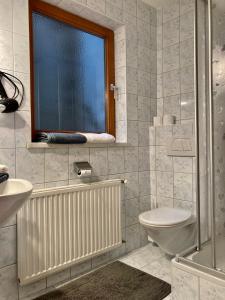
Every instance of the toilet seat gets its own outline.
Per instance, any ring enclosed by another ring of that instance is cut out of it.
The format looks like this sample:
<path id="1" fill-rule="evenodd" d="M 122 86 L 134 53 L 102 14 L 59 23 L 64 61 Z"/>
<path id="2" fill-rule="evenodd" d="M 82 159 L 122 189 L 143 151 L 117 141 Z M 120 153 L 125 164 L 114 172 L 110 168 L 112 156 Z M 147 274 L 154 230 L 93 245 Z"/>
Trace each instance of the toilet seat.
<path id="1" fill-rule="evenodd" d="M 147 211 L 139 215 L 139 219 L 140 223 L 147 226 L 158 227 L 170 227 L 175 226 L 179 224 L 181 224 L 187 221 L 191 216 L 191 212 L 183 209 L 173 208 L 161 207 L 163 208 L 152 209 L 154 210 Z"/>

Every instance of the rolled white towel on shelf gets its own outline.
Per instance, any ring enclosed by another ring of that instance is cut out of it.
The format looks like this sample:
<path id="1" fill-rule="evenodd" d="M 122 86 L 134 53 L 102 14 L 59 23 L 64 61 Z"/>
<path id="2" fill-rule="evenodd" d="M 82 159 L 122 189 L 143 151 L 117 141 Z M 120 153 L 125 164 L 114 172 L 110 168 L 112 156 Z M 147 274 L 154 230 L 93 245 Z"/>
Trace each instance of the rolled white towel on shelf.
<path id="1" fill-rule="evenodd" d="M 114 143 L 115 141 L 115 137 L 109 134 L 105 133 L 98 134 L 96 133 L 80 133 L 87 138 L 87 143 Z"/>
<path id="2" fill-rule="evenodd" d="M 0 164 L 0 173 L 7 173 L 8 171 L 8 167 L 5 165 Z"/>

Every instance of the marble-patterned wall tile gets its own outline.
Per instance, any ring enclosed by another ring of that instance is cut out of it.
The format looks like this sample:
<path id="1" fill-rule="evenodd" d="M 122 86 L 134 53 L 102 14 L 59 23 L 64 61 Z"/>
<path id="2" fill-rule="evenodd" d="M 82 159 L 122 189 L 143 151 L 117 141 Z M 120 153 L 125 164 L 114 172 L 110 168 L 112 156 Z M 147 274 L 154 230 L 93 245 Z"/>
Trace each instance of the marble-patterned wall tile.
<path id="1" fill-rule="evenodd" d="M 26 147 L 27 143 L 29 143 L 31 140 L 31 119 L 30 112 L 28 111 L 20 111 L 15 113 L 15 130 L 16 146 L 19 147 Z"/>
<path id="2" fill-rule="evenodd" d="M 179 16 L 180 5 L 179 0 L 168 0 L 163 6 L 163 23 L 164 23 L 173 19 Z"/>
<path id="3" fill-rule="evenodd" d="M 156 145 L 156 128 L 152 126 L 150 127 L 149 128 L 149 144 L 152 146 Z"/>
<path id="4" fill-rule="evenodd" d="M 163 72 L 166 72 L 174 70 L 179 68 L 180 59 L 179 55 L 180 51 L 180 46 L 179 44 L 175 44 L 175 45 L 170 46 L 163 49 Z"/>
<path id="5" fill-rule="evenodd" d="M 33 183 L 40 183 L 44 182 L 44 150 L 42 149 L 34 149 L 30 150 L 30 151 L 25 148 L 17 148 L 16 151 L 16 177 L 19 178 L 26 179 L 32 182 Z"/>
<path id="6" fill-rule="evenodd" d="M 188 66 L 181 69 L 180 74 L 180 83 L 181 93 L 188 93 L 194 91 L 194 66 L 192 65 L 193 66 Z"/>
<path id="7" fill-rule="evenodd" d="M 109 174 L 113 174 L 124 173 L 124 148 L 118 148 L 114 147 L 116 148 L 109 148 L 108 151 L 108 172 Z"/>
<path id="8" fill-rule="evenodd" d="M 156 147 L 152 146 L 151 145 L 149 150 L 150 156 L 150 170 L 156 170 Z"/>
<path id="9" fill-rule="evenodd" d="M 139 171 L 146 171 L 150 170 L 150 161 L 149 150 L 149 146 L 145 147 L 139 147 L 138 157 L 139 163 Z"/>
<path id="10" fill-rule="evenodd" d="M 150 98 L 141 96 L 138 96 L 138 120 L 143 121 L 149 122 L 150 120 Z"/>
<path id="11" fill-rule="evenodd" d="M 150 112 L 150 124 L 153 125 L 153 120 L 156 115 L 157 117 L 157 101 L 156 99 L 152 99 L 151 97 Z"/>
<path id="12" fill-rule="evenodd" d="M 126 222 L 126 226 L 130 226 L 138 223 L 139 209 L 139 203 L 138 198 L 133 198 L 135 199 L 130 199 L 125 201 L 126 209 L 126 219 L 125 217 Z"/>
<path id="13" fill-rule="evenodd" d="M 130 147 L 131 146 L 138 146 L 138 138 L 139 140 L 138 134 L 138 130 L 139 130 L 138 126 L 138 122 L 136 121 L 128 121 L 127 124 L 128 128 L 127 129 L 127 141 Z"/>
<path id="14" fill-rule="evenodd" d="M 70 278 L 70 269 L 66 269 L 60 272 L 58 272 L 47 277 L 47 287 L 50 287 L 58 284 L 69 280 Z"/>
<path id="15" fill-rule="evenodd" d="M 92 258 L 92 269 L 99 267 L 102 265 L 103 265 L 109 262 L 110 258 L 111 259 L 109 255 L 109 252 L 108 252 L 101 254 Z"/>
<path id="16" fill-rule="evenodd" d="M 160 116 L 162 119 L 164 112 L 164 100 L 162 97 L 161 99 L 157 99 L 157 116 Z"/>
<path id="17" fill-rule="evenodd" d="M 191 38 L 180 43 L 180 66 L 181 68 L 189 65 L 194 65 L 194 40 L 195 39 Z"/>
<path id="18" fill-rule="evenodd" d="M 3 30 L 12 31 L 12 24 L 13 26 L 12 17 L 12 1 L 7 1 L 1 0 L 0 3 L 0 20 L 1 18 L 0 30 Z"/>
<path id="19" fill-rule="evenodd" d="M 78 1 L 76 0 L 76 3 L 75 1 L 61 0 L 60 1 L 56 0 L 51 0 L 53 1 L 57 1 L 57 3 L 53 3 L 53 5 L 56 5 L 61 8 L 74 14 L 79 15 L 77 14 L 81 15 L 81 13 L 83 17 L 93 21 L 94 23 L 95 21 L 96 15 L 93 14 L 92 17 L 88 18 L 90 11 L 85 9 L 84 10 L 84 6 L 80 4 L 87 4 L 87 1 L 83 2 L 81 2 L 85 0 Z"/>
<path id="20" fill-rule="evenodd" d="M 159 171 L 173 171 L 172 157 L 167 155 L 167 147 L 163 146 L 156 146 L 156 170 Z"/>
<path id="21" fill-rule="evenodd" d="M 173 173 L 171 172 L 158 172 L 156 173 L 157 177 L 157 196 L 162 196 L 166 197 L 173 198 Z"/>
<path id="22" fill-rule="evenodd" d="M 196 210 L 195 203 L 194 203 L 190 201 L 180 200 L 174 199 L 174 201 L 173 205 L 175 208 L 179 208 L 190 211 L 191 212 L 193 213 L 191 214 L 196 214 Z"/>
<path id="23" fill-rule="evenodd" d="M 13 41 L 14 61 L 14 70 L 17 72 L 21 72 L 28 73 L 30 72 L 29 55 L 29 41 L 28 37 L 23 35 L 14 33 L 13 36 Z"/>
<path id="24" fill-rule="evenodd" d="M 14 148 L 15 146 L 15 133 L 14 126 L 15 128 L 14 118 L 14 114 L 5 114 L 1 113 L 0 116 L 0 137 L 1 135 L 0 144 L 0 148 Z M 0 52 L 1 54 L 1 49 Z M 1 63 L 0 65 L 1 67 Z"/>
<path id="25" fill-rule="evenodd" d="M 13 40 L 12 36 L 13 36 L 11 32 L 4 30 L 0 30 L 0 67 L 3 69 L 12 70 L 13 68 L 13 54 L 12 50 Z"/>
<path id="26" fill-rule="evenodd" d="M 160 98 L 162 98 L 164 94 L 163 87 L 163 74 L 159 74 L 158 76 L 157 74 L 157 99 Z"/>
<path id="27" fill-rule="evenodd" d="M 143 212 L 147 211 L 151 209 L 151 197 L 150 195 L 148 196 L 144 196 L 139 198 L 139 205 L 140 213 Z"/>
<path id="28" fill-rule="evenodd" d="M 138 197 L 139 191 L 138 177 L 138 173 L 137 172 L 134 172 L 130 173 L 125 173 L 124 175 L 125 177 L 128 181 L 126 185 L 125 186 L 125 199 L 129 199 Z"/>
<path id="29" fill-rule="evenodd" d="M 107 1 L 106 2 L 106 8 L 105 6 L 106 12 L 106 16 L 107 16 L 112 19 L 115 20 L 116 20 L 122 23 L 123 22 L 123 18 L 124 14 L 123 16 L 124 11 L 119 7 L 115 5 L 113 5 L 114 3 L 113 4 Z"/>
<path id="30" fill-rule="evenodd" d="M 129 14 L 133 16 L 137 16 L 137 1 L 135 0 L 124 0 L 124 11 L 125 11 Z"/>
<path id="31" fill-rule="evenodd" d="M 140 228 L 139 224 L 135 224 L 135 225 L 130 226 L 126 228 L 126 251 L 129 252 L 135 249 L 140 247 Z"/>
<path id="32" fill-rule="evenodd" d="M 156 127 L 156 145 L 159 146 L 167 146 L 168 144 L 168 143 L 172 137 L 172 134 L 173 126 L 158 126 L 160 127 Z"/>
<path id="33" fill-rule="evenodd" d="M 24 86 L 24 95 L 22 103 L 20 104 L 19 111 L 30 111 L 30 78 L 29 74 L 18 72 L 14 72 L 14 75 L 19 78 L 22 82 Z M 21 93 L 22 91 L 21 87 L 20 86 L 19 89 Z"/>
<path id="34" fill-rule="evenodd" d="M 8 227 L 0 228 L 0 245 L 1 249 L 0 262 L 0 269 L 3 267 L 11 265 L 16 263 L 16 226 L 10 226 Z"/>
<path id="35" fill-rule="evenodd" d="M 151 74 L 150 79 L 150 85 L 151 97 L 156 99 L 157 97 L 157 91 L 158 93 L 157 86 L 157 74 Z"/>
<path id="36" fill-rule="evenodd" d="M 138 120 L 138 100 L 137 95 L 127 94 L 127 120 Z M 123 114 L 124 116 L 124 112 L 123 110 Z"/>
<path id="37" fill-rule="evenodd" d="M 173 136 L 177 138 L 191 138 L 193 135 L 193 123 L 191 122 L 192 123 L 187 123 L 179 125 L 177 125 L 173 126 Z"/>
<path id="38" fill-rule="evenodd" d="M 74 265 L 74 266 L 71 267 L 71 277 L 76 277 L 82 274 L 86 273 L 91 270 L 91 260 L 87 260 L 87 261 L 82 262 Z"/>
<path id="39" fill-rule="evenodd" d="M 177 199 L 192 201 L 192 183 L 193 185 L 192 178 L 192 174 L 178 173 L 174 173 L 174 197 Z"/>
<path id="40" fill-rule="evenodd" d="M 53 181 L 68 180 L 69 178 L 69 161 L 68 152 L 69 154 L 68 148 L 64 148 L 66 149 L 46 149 L 45 156 L 45 181 L 48 182 Z"/>
<path id="41" fill-rule="evenodd" d="M 156 171 L 150 171 L 150 192 L 151 196 L 154 195 L 158 194 L 157 193 L 157 176 L 156 178 L 157 174 Z"/>
<path id="42" fill-rule="evenodd" d="M 150 48 L 153 50 L 157 51 L 157 41 L 158 43 L 157 34 L 157 27 L 152 25 L 150 28 Z"/>
<path id="43" fill-rule="evenodd" d="M 181 94 L 181 119 L 194 119 L 195 115 L 195 97 L 193 92 L 191 93 L 189 93 Z"/>
<path id="44" fill-rule="evenodd" d="M 126 61 L 125 61 L 128 67 L 135 68 L 139 68 L 138 63 L 138 44 L 137 39 L 127 39 L 126 44 Z"/>
<path id="45" fill-rule="evenodd" d="M 151 67 L 150 69 L 151 75 L 154 74 L 156 75 L 157 73 L 157 51 L 152 49 L 151 51 L 151 55 L 150 57 L 151 61 L 150 63 Z"/>
<path id="46" fill-rule="evenodd" d="M 116 41 L 115 46 L 115 63 L 117 67 L 117 68 L 124 67 L 126 64 L 126 42 L 125 38 L 123 39 L 122 39 L 118 41 Z"/>
<path id="47" fill-rule="evenodd" d="M 163 50 L 158 50 L 157 53 L 157 76 L 161 74 L 163 69 Z"/>
<path id="48" fill-rule="evenodd" d="M 143 196 L 151 194 L 150 193 L 150 171 L 145 171 L 143 172 L 139 172 L 139 196 Z"/>
<path id="49" fill-rule="evenodd" d="M 138 1 L 137 4 L 137 18 L 141 19 L 143 22 L 150 23 L 150 9 L 149 5 L 148 5 L 142 1 Z"/>
<path id="50" fill-rule="evenodd" d="M 46 283 L 46 278 L 42 279 L 30 284 L 22 286 L 19 286 L 19 299 L 23 299 L 25 298 L 32 299 L 35 294 L 36 297 L 36 294 L 40 293 L 40 292 L 45 290 L 47 286 Z"/>
<path id="51" fill-rule="evenodd" d="M 193 11 L 191 11 L 183 15 L 181 15 L 180 20 L 180 40 L 183 41 L 187 39 L 189 39 L 193 37 L 194 35 L 194 15 Z"/>
<path id="52" fill-rule="evenodd" d="M 149 122 L 138 122 L 138 138 L 139 146 L 149 146 L 149 133 L 148 135 L 149 129 Z"/>
<path id="53" fill-rule="evenodd" d="M 104 14 L 106 9 L 106 4 L 105 2 L 107 1 L 103 0 L 87 0 L 87 6 L 99 12 Z"/>
<path id="54" fill-rule="evenodd" d="M 172 198 L 161 196 L 157 196 L 157 206 L 160 207 L 174 207 L 174 199 Z"/>
<path id="55" fill-rule="evenodd" d="M 15 0 L 11 1 L 13 2 L 13 32 L 15 32 L 24 35 L 28 35 L 29 31 L 28 20 L 28 1 L 24 0 Z M 12 2 L 10 1 L 9 1 L 7 2 Z"/>
<path id="56" fill-rule="evenodd" d="M 179 18 L 177 18 L 163 24 L 163 48 L 166 47 L 170 46 L 179 42 Z"/>
<path id="57" fill-rule="evenodd" d="M 194 0 L 180 0 L 180 14 L 183 14 L 191 10 L 194 10 L 194 6 L 195 2 Z"/>
<path id="58" fill-rule="evenodd" d="M 166 97 L 179 94 L 180 90 L 180 71 L 178 70 L 174 70 L 164 73 L 163 74 L 163 87 L 164 93 L 163 91 L 163 96 Z M 190 84 L 190 80 L 188 76 L 183 70 L 183 74 L 182 72 L 183 77 L 181 77 L 181 79 L 183 83 L 184 89 L 187 89 L 187 85 L 189 89 Z"/>
<path id="59" fill-rule="evenodd" d="M 147 24 L 139 19 L 137 21 L 137 26 L 138 40 L 140 46 L 144 47 L 150 48 L 150 26 L 146 26 L 146 25 Z"/>
<path id="60" fill-rule="evenodd" d="M 106 148 L 91 148 L 90 151 L 90 163 L 93 169 L 93 175 L 97 176 L 101 175 L 105 175 L 108 174 L 108 173 L 107 150 Z"/>
<path id="61" fill-rule="evenodd" d="M 182 107 L 181 104 L 180 95 L 174 95 L 176 96 L 164 97 L 164 114 L 167 114 L 172 115 L 176 117 L 176 120 L 180 120 L 181 118 L 181 111 Z"/>
<path id="62" fill-rule="evenodd" d="M 140 44 L 138 47 L 138 69 L 143 71 L 145 72 L 149 72 L 151 65 L 150 66 L 151 60 L 151 56 L 150 58 L 151 53 L 149 49 L 150 48 L 144 47 L 143 48 Z"/>
<path id="63" fill-rule="evenodd" d="M 150 97 L 150 74 L 146 72 L 144 72 L 140 70 L 139 72 L 138 70 L 138 95 L 140 95 L 144 97 Z"/>
<path id="64" fill-rule="evenodd" d="M 134 94 L 136 95 L 138 91 L 138 70 L 135 68 L 128 67 L 126 68 L 126 72 L 127 82 L 126 80 L 127 93 Z"/>
<path id="65" fill-rule="evenodd" d="M 1 149 L 0 147 L 0 164 L 2 164 L 8 166 L 9 170 L 9 174 L 11 178 L 15 178 L 15 149 Z"/>
<path id="66" fill-rule="evenodd" d="M 192 173 L 193 171 L 193 158 L 191 157 L 173 157 L 173 169 L 175 173 L 178 172 L 188 173 Z"/>
<path id="67" fill-rule="evenodd" d="M 137 172 L 138 170 L 138 147 L 126 147 L 124 150 L 124 168 L 126 173 L 131 172 Z"/>
<path id="68" fill-rule="evenodd" d="M 0 269 L 0 283 L 1 281 L 0 288 L 0 294 L 2 299 L 5 300 L 18 300 L 17 280 L 17 274 L 16 265 L 13 264 L 13 265 L 8 266 Z"/>

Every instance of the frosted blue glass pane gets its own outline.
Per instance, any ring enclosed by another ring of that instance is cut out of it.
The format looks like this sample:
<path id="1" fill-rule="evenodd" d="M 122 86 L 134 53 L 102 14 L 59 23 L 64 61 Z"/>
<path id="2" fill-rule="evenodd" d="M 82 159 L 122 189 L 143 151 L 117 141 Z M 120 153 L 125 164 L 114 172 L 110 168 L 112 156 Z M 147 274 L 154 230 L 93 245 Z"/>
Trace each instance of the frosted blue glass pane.
<path id="1" fill-rule="evenodd" d="M 106 117 L 105 114 L 105 54 L 104 39 L 82 31 L 63 23 L 33 12 L 33 33 L 34 55 L 35 120 L 35 130 L 50 130 L 96 132 L 105 132 Z"/>

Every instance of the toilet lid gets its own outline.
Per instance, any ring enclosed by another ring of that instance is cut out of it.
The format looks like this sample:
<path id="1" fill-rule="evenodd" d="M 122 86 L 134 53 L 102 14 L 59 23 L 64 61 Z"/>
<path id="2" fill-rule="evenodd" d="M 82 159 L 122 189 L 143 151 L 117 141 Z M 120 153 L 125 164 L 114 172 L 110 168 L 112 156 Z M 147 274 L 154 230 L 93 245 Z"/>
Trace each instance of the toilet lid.
<path id="1" fill-rule="evenodd" d="M 143 212 L 145 213 L 140 214 L 139 219 L 141 223 L 148 224 L 154 226 L 170 226 L 178 224 L 184 222 L 190 218 L 191 216 L 191 212 L 183 209 L 173 208 L 161 207 L 163 208 L 152 209 L 154 210 Z"/>

